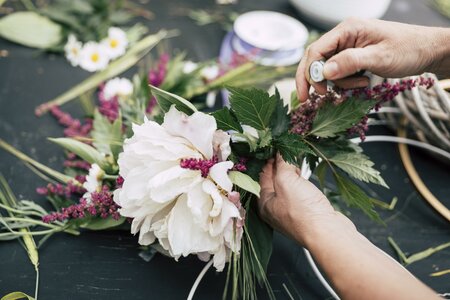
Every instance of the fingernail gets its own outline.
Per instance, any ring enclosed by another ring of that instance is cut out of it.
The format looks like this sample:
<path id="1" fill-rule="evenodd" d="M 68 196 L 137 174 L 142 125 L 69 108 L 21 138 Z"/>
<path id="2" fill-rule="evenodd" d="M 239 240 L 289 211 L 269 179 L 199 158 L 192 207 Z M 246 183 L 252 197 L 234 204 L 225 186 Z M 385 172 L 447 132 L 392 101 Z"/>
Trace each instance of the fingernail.
<path id="1" fill-rule="evenodd" d="M 333 62 L 326 62 L 324 66 L 323 73 L 324 77 L 327 79 L 337 79 L 335 78 L 338 74 L 338 66 L 336 62 L 332 61 Z"/>

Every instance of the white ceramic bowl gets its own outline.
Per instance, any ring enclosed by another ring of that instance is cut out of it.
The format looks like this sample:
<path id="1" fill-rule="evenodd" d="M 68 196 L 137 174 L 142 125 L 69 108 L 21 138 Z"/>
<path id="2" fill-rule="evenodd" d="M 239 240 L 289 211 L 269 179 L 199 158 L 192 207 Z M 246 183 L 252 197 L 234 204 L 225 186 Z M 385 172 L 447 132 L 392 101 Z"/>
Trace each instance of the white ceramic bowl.
<path id="1" fill-rule="evenodd" d="M 291 4 L 298 10 L 298 12 L 312 23 L 322 28 L 329 29 L 333 27 L 342 21 L 349 17 L 372 18 L 381 18 L 386 12 L 392 0 L 290 0 Z"/>

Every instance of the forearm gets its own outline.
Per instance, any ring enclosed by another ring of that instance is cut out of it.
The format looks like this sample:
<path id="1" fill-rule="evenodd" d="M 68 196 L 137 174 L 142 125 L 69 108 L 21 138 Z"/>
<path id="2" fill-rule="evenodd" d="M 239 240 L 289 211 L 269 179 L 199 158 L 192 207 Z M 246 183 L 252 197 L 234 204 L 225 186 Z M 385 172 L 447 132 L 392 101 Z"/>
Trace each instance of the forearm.
<path id="1" fill-rule="evenodd" d="M 444 77 L 450 77 L 450 28 L 433 28 L 433 32 L 431 34 L 433 37 L 433 42 L 429 45 L 428 50 L 431 54 L 431 63 L 429 67 L 426 71 L 431 72 Z"/>
<path id="2" fill-rule="evenodd" d="M 334 219 L 314 229 L 309 231 L 309 237 L 305 239 L 307 248 L 325 272 L 340 296 L 344 299 L 429 299 L 437 298 L 436 294 L 414 277 L 405 269 L 386 255 L 358 232 L 354 226 L 346 217 L 337 214 Z"/>

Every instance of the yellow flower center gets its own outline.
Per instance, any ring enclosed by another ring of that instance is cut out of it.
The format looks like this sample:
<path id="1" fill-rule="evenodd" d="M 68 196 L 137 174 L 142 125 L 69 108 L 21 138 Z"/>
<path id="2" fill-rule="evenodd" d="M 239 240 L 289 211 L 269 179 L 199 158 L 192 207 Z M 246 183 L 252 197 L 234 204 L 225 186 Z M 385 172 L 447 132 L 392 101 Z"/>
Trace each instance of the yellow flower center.
<path id="1" fill-rule="evenodd" d="M 112 48 L 116 48 L 119 44 L 118 40 L 114 39 L 111 39 L 110 42 L 110 47 Z"/>
<path id="2" fill-rule="evenodd" d="M 91 56 L 91 61 L 93 62 L 97 62 L 99 59 L 100 58 L 98 53 L 93 53 Z"/>
<path id="3" fill-rule="evenodd" d="M 79 54 L 78 53 L 78 49 L 76 48 L 72 48 L 72 53 L 75 55 Z"/>

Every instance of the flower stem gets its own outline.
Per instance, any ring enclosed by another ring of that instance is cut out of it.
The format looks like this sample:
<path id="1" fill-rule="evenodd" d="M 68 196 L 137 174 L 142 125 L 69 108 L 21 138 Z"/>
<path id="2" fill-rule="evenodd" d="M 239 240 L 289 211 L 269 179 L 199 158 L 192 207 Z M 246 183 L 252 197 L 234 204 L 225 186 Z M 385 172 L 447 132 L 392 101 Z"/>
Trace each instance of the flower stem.
<path id="1" fill-rule="evenodd" d="M 6 151 L 15 156 L 21 160 L 28 163 L 32 165 L 36 168 L 53 177 L 61 182 L 66 183 L 70 181 L 76 181 L 75 179 L 71 177 L 50 168 L 42 164 L 31 158 L 25 154 L 14 148 L 14 147 L 7 143 L 2 139 L 0 139 L 0 148 L 2 148 Z"/>

